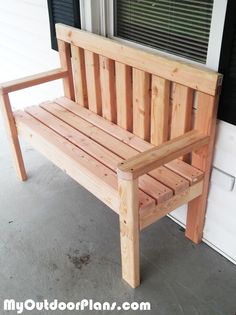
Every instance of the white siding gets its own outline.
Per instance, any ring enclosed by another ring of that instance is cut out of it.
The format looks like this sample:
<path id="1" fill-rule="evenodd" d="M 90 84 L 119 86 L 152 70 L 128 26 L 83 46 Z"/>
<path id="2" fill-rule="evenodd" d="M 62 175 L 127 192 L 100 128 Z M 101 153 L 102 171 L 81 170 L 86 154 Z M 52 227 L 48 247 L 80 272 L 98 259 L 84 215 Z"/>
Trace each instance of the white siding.
<path id="1" fill-rule="evenodd" d="M 0 1 L 0 82 L 13 79 L 38 72 L 45 71 L 59 66 L 59 62 L 57 53 L 50 49 L 50 38 L 48 17 L 46 0 L 12 0 L 10 1 Z M 236 189 L 234 184 L 236 173 L 236 127 L 223 122 L 219 122 L 214 162 L 216 169 L 213 174 L 208 202 L 208 208 L 205 228 L 204 231 L 204 241 L 235 263 L 236 263 Z M 56 97 L 63 94 L 61 83 L 56 82 L 21 92 L 14 93 L 12 97 L 13 103 L 15 107 L 21 107 Z M 182 207 L 171 214 L 180 224 L 184 225 L 186 218 L 186 207 Z"/>
<path id="2" fill-rule="evenodd" d="M 211 178 L 210 191 L 208 199 L 208 204 L 205 227 L 204 230 L 204 240 L 207 243 L 225 256 L 233 262 L 236 263 L 236 187 L 235 183 L 236 171 L 236 126 L 220 121 L 219 120 L 217 131 L 217 138 L 216 142 L 214 160 L 213 164 L 214 166 Z M 181 225 L 185 225 L 186 219 L 186 207 L 182 207 L 171 214 Z"/>
<path id="3" fill-rule="evenodd" d="M 59 67 L 58 53 L 50 49 L 50 42 L 49 23 L 46 0 L 12 0 L 10 1 L 0 1 L 0 82 L 10 80 Z M 25 106 L 49 99 L 62 94 L 62 87 L 61 82 L 57 81 L 27 90 L 13 93 L 11 97 L 14 108 Z"/>

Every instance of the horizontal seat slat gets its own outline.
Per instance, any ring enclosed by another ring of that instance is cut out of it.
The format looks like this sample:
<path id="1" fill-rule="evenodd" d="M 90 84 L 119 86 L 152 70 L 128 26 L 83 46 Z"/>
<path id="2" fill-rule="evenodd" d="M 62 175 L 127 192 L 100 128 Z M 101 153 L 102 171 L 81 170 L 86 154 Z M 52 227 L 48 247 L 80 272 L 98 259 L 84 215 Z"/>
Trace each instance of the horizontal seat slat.
<path id="1" fill-rule="evenodd" d="M 200 181 L 194 185 L 189 187 L 184 191 L 179 194 L 174 196 L 167 201 L 162 203 L 158 205 L 153 209 L 142 211 L 141 209 L 140 214 L 140 230 L 141 230 L 152 224 L 180 206 L 194 199 L 202 194 L 203 188 L 203 181 Z"/>
<path id="2" fill-rule="evenodd" d="M 110 168 L 115 172 L 119 162 L 124 160 L 118 156 L 107 149 L 86 136 L 63 121 L 59 119 L 39 106 L 32 106 L 34 107 L 27 108 L 26 111 L 28 113 L 72 143 L 90 155 L 104 165 Z M 158 203 L 167 200 L 171 197 L 173 193 L 164 186 L 160 184 L 150 176 L 145 175 L 140 178 L 139 185 L 140 189 L 147 194 L 156 199 Z M 52 103 L 46 104 L 41 105 L 49 109 L 56 105 Z"/>
<path id="3" fill-rule="evenodd" d="M 155 147 L 154 145 L 149 143 L 138 137 L 126 130 L 121 128 L 118 126 L 89 111 L 78 104 L 64 97 L 61 98 L 57 99 L 56 98 L 55 102 L 60 105 L 94 125 L 103 130 L 122 142 L 127 144 L 131 147 L 135 149 L 139 152 L 143 152 L 152 148 Z M 190 184 L 198 182 L 202 179 L 204 174 L 200 171 L 188 164 L 180 160 L 176 160 L 178 165 L 176 172 L 174 167 L 171 169 L 168 162 L 168 168 L 172 170 L 175 173 L 180 175 L 183 179 L 187 179 L 190 183 Z M 189 170 L 193 177 L 188 175 Z M 120 148 L 121 152 L 123 150 Z"/>
<path id="4" fill-rule="evenodd" d="M 130 145 L 132 147 L 139 147 L 141 151 L 145 151 L 154 146 L 147 142 L 115 124 L 104 119 L 100 115 L 95 115 L 90 111 L 83 108 L 78 104 L 65 97 L 61 97 L 54 100 L 57 104 L 62 106 L 77 115 L 89 122 L 108 133 L 118 139 L 125 143 Z"/>
<path id="5" fill-rule="evenodd" d="M 195 168 L 190 165 L 186 163 L 184 163 L 180 160 L 174 160 L 166 164 L 166 167 L 189 180 L 191 184 L 193 184 L 203 179 L 204 175 L 204 173 L 196 168 Z"/>
<path id="6" fill-rule="evenodd" d="M 54 103 L 44 104 L 39 105 L 48 111 L 68 124 L 72 126 L 104 147 L 105 147 L 119 156 L 123 159 L 126 159 L 134 156 L 138 154 L 138 151 L 117 139 L 110 135 L 106 133 L 102 130 L 69 111 L 65 111 L 65 109 Z M 159 202 L 168 199 L 172 194 L 172 190 L 176 193 L 185 189 L 189 186 L 188 181 L 164 167 L 163 167 L 150 173 L 150 175 L 160 182 L 155 182 L 153 195 Z M 115 171 L 117 166 L 119 162 L 117 158 L 116 164 L 112 166 Z M 147 193 L 149 192 L 144 189 L 146 185 L 146 180 L 143 184 L 144 188 L 141 188 Z M 145 177 L 140 177 L 140 182 L 141 186 Z M 158 183 L 161 182 L 162 184 Z M 169 187 L 170 189 L 166 188 Z"/>
<path id="7" fill-rule="evenodd" d="M 84 187 L 113 210 L 118 213 L 118 189 L 116 173 L 97 161 L 88 154 L 76 146 L 71 143 L 35 118 L 23 111 L 16 111 L 14 115 L 19 134 L 25 138 L 40 152 Z M 155 200 L 150 197 L 141 191 L 139 191 L 140 210 L 145 208 L 149 209 L 155 206 Z"/>

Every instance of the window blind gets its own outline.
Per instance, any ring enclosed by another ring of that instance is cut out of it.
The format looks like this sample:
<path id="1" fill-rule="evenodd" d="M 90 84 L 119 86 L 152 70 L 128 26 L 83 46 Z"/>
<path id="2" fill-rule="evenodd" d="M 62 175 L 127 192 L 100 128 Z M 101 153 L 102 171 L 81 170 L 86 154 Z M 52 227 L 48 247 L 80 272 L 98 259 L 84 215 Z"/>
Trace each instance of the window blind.
<path id="1" fill-rule="evenodd" d="M 197 61 L 202 63 L 206 63 L 213 4 L 213 0 L 125 0 L 115 0 L 115 36 L 142 44 Z"/>

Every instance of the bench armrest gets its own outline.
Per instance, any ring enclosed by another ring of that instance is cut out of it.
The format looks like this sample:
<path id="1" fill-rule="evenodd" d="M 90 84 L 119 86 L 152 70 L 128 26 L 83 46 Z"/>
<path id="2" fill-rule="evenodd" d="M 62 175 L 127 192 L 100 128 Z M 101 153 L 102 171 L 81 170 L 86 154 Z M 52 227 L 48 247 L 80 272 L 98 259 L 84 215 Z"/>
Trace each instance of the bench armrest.
<path id="1" fill-rule="evenodd" d="M 154 169 L 159 167 L 173 160 L 191 152 L 209 143 L 209 136 L 202 135 L 202 134 L 195 130 L 192 130 L 172 140 L 166 142 L 161 145 L 141 153 L 118 164 L 117 172 L 119 179 L 128 180 L 133 180 L 149 172 Z"/>
<path id="2" fill-rule="evenodd" d="M 35 75 L 24 77 L 25 78 L 15 80 L 0 84 L 0 95 L 7 94 L 11 92 L 12 92 L 30 87 L 44 83 L 66 77 L 68 74 L 68 72 L 59 68 L 60 69 L 56 69 L 49 71 L 40 73 Z"/>

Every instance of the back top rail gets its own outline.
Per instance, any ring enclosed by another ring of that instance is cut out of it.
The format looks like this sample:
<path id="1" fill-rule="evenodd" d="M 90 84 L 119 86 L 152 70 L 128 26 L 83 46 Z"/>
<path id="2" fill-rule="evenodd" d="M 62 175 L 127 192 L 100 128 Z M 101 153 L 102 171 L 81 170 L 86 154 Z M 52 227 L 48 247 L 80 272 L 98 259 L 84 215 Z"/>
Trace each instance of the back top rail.
<path id="1" fill-rule="evenodd" d="M 120 43 L 114 40 L 103 37 L 62 24 L 56 24 L 56 33 L 58 39 L 92 52 L 103 56 L 132 67 L 160 77 L 165 79 L 188 87 L 201 92 L 214 96 L 218 93 L 219 87 L 222 83 L 222 75 L 214 71 L 207 69 L 202 66 L 194 65 L 155 53 L 148 52 L 143 49 L 137 49 L 127 44 Z"/>

